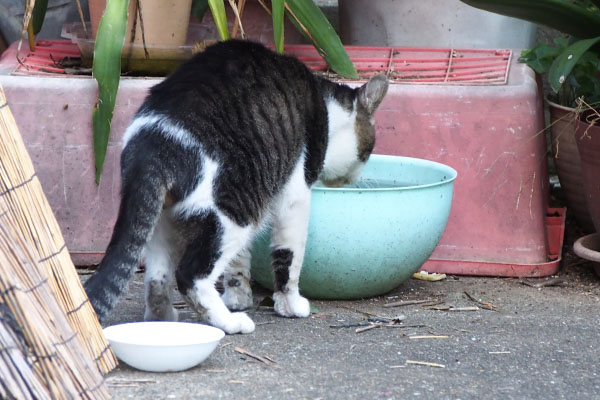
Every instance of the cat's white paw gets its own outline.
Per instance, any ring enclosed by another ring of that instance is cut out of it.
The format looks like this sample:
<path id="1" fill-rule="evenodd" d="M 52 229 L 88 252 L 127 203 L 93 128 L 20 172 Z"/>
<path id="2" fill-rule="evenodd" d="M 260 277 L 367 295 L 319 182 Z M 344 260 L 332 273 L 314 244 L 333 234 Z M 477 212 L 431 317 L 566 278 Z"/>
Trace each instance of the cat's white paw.
<path id="1" fill-rule="evenodd" d="M 228 334 L 246 333 L 250 333 L 254 332 L 255 328 L 255 324 L 246 313 L 239 312 L 229 314 L 226 318 L 222 318 L 218 320 L 211 320 L 210 323 L 214 326 L 220 328 Z"/>
<path id="2" fill-rule="evenodd" d="M 290 292 L 286 293 L 280 292 L 275 292 L 273 295 L 275 305 L 274 308 L 277 314 L 284 317 L 308 317 L 310 314 L 310 305 L 308 300 L 300 295 L 298 292 Z"/>
<path id="3" fill-rule="evenodd" d="M 235 311 L 239 311 L 248 309 L 253 306 L 253 301 L 252 292 L 250 287 L 245 285 L 241 285 L 233 287 L 226 286 L 223 294 L 221 298 L 229 310 Z"/>

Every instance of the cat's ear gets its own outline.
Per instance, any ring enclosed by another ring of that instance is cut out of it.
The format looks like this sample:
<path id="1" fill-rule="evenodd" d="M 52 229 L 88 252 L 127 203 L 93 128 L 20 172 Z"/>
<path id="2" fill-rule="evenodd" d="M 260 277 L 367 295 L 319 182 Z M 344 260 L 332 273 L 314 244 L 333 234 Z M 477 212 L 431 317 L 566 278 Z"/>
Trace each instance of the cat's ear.
<path id="1" fill-rule="evenodd" d="M 358 100 L 363 107 L 365 107 L 368 113 L 372 114 L 380 104 L 388 90 L 389 83 L 385 74 L 379 74 L 370 78 L 368 82 L 358 89 Z"/>

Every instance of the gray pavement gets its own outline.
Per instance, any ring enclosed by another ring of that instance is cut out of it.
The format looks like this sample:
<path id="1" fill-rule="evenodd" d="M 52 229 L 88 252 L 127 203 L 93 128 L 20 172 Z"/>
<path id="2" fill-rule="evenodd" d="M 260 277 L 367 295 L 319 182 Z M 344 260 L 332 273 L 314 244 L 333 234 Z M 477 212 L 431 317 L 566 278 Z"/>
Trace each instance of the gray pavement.
<path id="1" fill-rule="evenodd" d="M 441 282 L 429 282 L 412 279 L 385 296 L 357 301 L 312 301 L 314 314 L 305 319 L 286 319 L 276 316 L 270 307 L 260 307 L 248 313 L 258 325 L 254 334 L 226 336 L 208 360 L 191 370 L 177 373 L 144 373 L 122 364 L 106 377 L 109 387 L 116 399 L 219 399 L 495 399 L 600 399 L 599 334 L 600 280 L 592 273 L 590 264 L 583 264 L 567 253 L 559 277 L 567 281 L 561 286 L 536 288 L 524 285 L 519 279 L 482 278 L 450 276 Z M 137 274 L 126 299 L 122 301 L 107 325 L 129 321 L 138 321 L 143 319 L 142 274 Z M 478 307 L 478 311 L 449 311 L 430 309 L 419 304 L 386 309 L 385 304 L 396 300 L 439 299 L 439 306 Z M 392 318 L 401 314 L 405 316 L 404 321 L 391 327 L 384 326 L 357 333 L 357 327 L 337 328 L 331 326 L 365 322 L 369 317 Z M 237 352 L 236 347 L 273 360 L 269 365 Z M 180 312 L 183 321 L 196 321 L 196 315 L 184 307 Z M 498 311 L 488 310 L 466 296 L 465 291 L 476 299 L 495 307 Z M 255 291 L 255 304 L 270 293 L 258 287 Z M 415 336 L 440 336 L 436 338 L 415 338 Z"/>

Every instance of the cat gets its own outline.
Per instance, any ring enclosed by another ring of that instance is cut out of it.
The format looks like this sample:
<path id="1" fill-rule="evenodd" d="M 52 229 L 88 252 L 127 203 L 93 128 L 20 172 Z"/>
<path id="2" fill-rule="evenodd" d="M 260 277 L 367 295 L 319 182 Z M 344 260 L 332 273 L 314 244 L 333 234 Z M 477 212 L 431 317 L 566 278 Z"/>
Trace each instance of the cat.
<path id="1" fill-rule="evenodd" d="M 230 334 L 254 332 L 255 324 L 243 311 L 253 305 L 250 284 L 250 245 L 255 235 L 270 224 L 272 232 L 272 265 L 274 273 L 274 307 L 277 314 L 286 317 L 307 317 L 310 313 L 309 301 L 300 295 L 298 285 L 307 236 L 311 186 L 319 179 L 327 186 L 342 186 L 355 181 L 373 150 L 375 138 L 373 114 L 385 96 L 388 86 L 386 75 L 376 75 L 358 89 L 335 83 L 315 75 L 295 57 L 277 54 L 257 42 L 230 40 L 210 46 L 184 63 L 165 80 L 153 87 L 124 134 L 121 161 L 121 201 L 117 221 L 105 255 L 97 270 L 83 285 L 101 321 L 106 317 L 125 291 L 145 251 L 145 320 L 177 320 L 177 312 L 172 305 L 174 283 L 188 304 L 208 323 Z M 223 276 L 224 292 L 221 296 L 214 284 Z"/>

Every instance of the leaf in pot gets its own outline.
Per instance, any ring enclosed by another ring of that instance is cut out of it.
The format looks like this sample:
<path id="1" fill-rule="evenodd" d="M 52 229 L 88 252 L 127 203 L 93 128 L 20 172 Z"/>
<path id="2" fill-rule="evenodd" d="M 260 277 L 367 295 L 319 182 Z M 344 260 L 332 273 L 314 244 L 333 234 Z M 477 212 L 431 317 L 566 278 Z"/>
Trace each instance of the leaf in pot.
<path id="1" fill-rule="evenodd" d="M 33 32 L 37 35 L 41 31 L 43 23 L 46 13 L 48 4 L 48 0 L 36 0 L 32 15 Z"/>
<path id="2" fill-rule="evenodd" d="M 272 9 L 273 27 L 275 48 L 278 53 L 284 53 L 284 22 L 285 4 L 285 0 L 272 0 Z"/>
<path id="3" fill-rule="evenodd" d="M 191 11 L 191 15 L 195 17 L 200 21 L 202 20 L 205 14 L 209 7 L 208 0 L 193 0 L 192 5 Z"/>
<path id="4" fill-rule="evenodd" d="M 548 72 L 555 58 L 563 51 L 546 43 L 542 43 L 532 49 L 524 50 L 519 58 L 519 62 L 525 63 L 535 71 L 540 74 Z"/>
<path id="5" fill-rule="evenodd" d="M 226 12 L 225 11 L 224 0 L 207 0 L 218 32 L 221 40 L 225 40 L 229 39 L 228 25 L 227 20 Z"/>
<path id="6" fill-rule="evenodd" d="M 358 74 L 353 64 L 347 54 L 337 34 L 325 16 L 317 5 L 311 0 L 286 0 L 286 4 L 292 21 L 300 31 L 312 41 L 315 47 L 333 71 L 346 78 L 350 78 L 354 79 L 358 78 Z"/>
<path id="7" fill-rule="evenodd" d="M 577 79 L 580 86 L 580 92 L 583 96 L 588 104 L 592 105 L 600 103 L 600 80 L 594 79 L 587 75 L 585 75 Z"/>
<path id="8" fill-rule="evenodd" d="M 550 27 L 571 35 L 584 38 L 593 37 L 600 35 L 600 15 L 587 7 L 562 0 L 460 0 L 464 3 L 477 8 L 496 13 L 529 21 Z"/>
<path id="9" fill-rule="evenodd" d="M 594 45 L 600 41 L 600 36 L 594 38 L 577 41 L 565 49 L 554 61 L 549 71 L 549 81 L 552 88 L 557 94 L 558 92 L 565 81 L 567 76 L 569 75 L 577 63 L 584 54 L 587 51 Z"/>
<path id="10" fill-rule="evenodd" d="M 125 40 L 129 0 L 109 0 L 99 25 L 94 51 L 92 74 L 97 81 L 99 90 L 97 104 L 94 108 L 92 116 L 93 130 L 93 142 L 96 172 L 96 183 L 99 183 L 106 154 L 112 118 L 120 79 L 121 65 L 121 54 Z"/>

